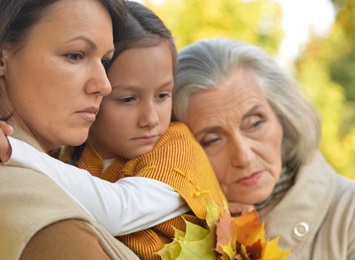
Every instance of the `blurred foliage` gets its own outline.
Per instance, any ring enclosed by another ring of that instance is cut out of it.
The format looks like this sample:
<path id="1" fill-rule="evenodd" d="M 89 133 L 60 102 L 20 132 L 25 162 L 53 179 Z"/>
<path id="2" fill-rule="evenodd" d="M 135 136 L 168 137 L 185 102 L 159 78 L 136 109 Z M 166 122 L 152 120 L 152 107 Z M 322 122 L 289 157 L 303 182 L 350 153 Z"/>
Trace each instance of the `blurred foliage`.
<path id="1" fill-rule="evenodd" d="M 296 61 L 296 67 L 297 77 L 307 88 L 312 96 L 316 106 L 321 114 L 323 127 L 322 130 L 322 138 L 321 151 L 338 172 L 351 178 L 355 179 L 355 73 L 353 72 L 355 67 L 355 0 L 338 0 L 334 1 L 335 7 L 338 12 L 334 23 L 327 37 L 323 38 L 313 35 L 310 39 L 303 52 Z"/>
<path id="2" fill-rule="evenodd" d="M 155 11 L 173 33 L 175 38 L 178 49 L 183 47 L 203 38 L 226 37 L 236 38 L 247 42 L 256 44 L 264 48 L 271 53 L 276 53 L 283 36 L 281 28 L 281 8 L 279 4 L 271 0 L 196 0 L 176 0 L 162 1 L 158 4 L 153 0 L 146 0 L 145 5 Z"/>
<path id="3" fill-rule="evenodd" d="M 355 179 L 355 73 L 351 72 L 355 69 L 355 0 L 332 0 L 338 13 L 336 20 L 327 38 L 321 38 L 313 35 L 301 55 L 295 62 L 294 76 L 304 85 L 308 92 L 312 102 L 318 110 L 322 120 L 322 141 L 320 149 L 327 159 L 339 173 Z M 273 56 L 277 54 L 283 35 L 281 28 L 282 9 L 278 2 L 271 0 L 174 0 L 165 1 L 147 0 L 143 3 L 156 12 L 174 34 L 178 49 L 203 38 L 226 37 L 235 38 L 262 47 Z"/>

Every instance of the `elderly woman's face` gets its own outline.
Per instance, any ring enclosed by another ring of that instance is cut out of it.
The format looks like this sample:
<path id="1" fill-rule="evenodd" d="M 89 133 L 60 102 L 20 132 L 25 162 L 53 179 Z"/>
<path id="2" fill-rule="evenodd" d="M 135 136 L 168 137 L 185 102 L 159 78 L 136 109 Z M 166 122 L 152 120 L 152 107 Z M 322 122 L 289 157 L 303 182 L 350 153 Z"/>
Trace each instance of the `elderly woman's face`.
<path id="1" fill-rule="evenodd" d="M 102 63 L 104 59 L 111 59 L 113 52 L 113 40 L 111 19 L 108 12 L 98 0 L 60 0 L 53 4 L 39 21 L 30 31 L 24 46 L 18 52 L 14 52 L 10 47 L 3 49 L 1 74 L 4 78 L 11 103 L 15 109 L 15 116 L 23 122 L 25 127 L 39 142 L 44 149 L 48 149 L 52 144 L 63 144 L 78 145 L 86 140 L 89 128 L 95 119 L 103 95 L 107 95 L 111 91 L 111 87 L 106 75 L 105 69 Z"/>
<path id="2" fill-rule="evenodd" d="M 281 174 L 281 147 L 283 132 L 282 128 L 276 116 L 264 96 L 256 81 L 248 71 L 238 68 L 217 88 L 193 94 L 189 102 L 187 113 L 187 124 L 198 141 L 203 147 L 213 167 L 222 188 L 229 202 L 235 202 L 245 204 L 253 204 L 262 202 L 270 195 Z"/>

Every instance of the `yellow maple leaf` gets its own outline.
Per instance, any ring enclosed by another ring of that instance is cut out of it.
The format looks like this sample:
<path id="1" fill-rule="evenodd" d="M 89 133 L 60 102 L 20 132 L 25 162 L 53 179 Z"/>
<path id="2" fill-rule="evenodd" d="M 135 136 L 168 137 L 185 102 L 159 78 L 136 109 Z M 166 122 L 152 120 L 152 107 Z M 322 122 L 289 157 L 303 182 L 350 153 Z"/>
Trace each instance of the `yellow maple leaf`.
<path id="1" fill-rule="evenodd" d="M 215 228 L 211 233 L 211 229 L 206 229 L 200 226 L 185 220 L 186 226 L 186 232 L 175 229 L 175 236 L 174 241 L 166 245 L 156 254 L 160 255 L 163 260 L 196 259 L 200 259 L 213 260 L 217 259 L 217 254 L 214 250 L 215 242 Z"/>
<path id="2" fill-rule="evenodd" d="M 215 204 L 208 202 L 206 207 L 207 213 L 206 217 L 207 229 L 185 220 L 186 226 L 186 233 L 175 228 L 174 240 L 170 243 L 165 245 L 157 254 L 164 260 L 174 260 L 197 259 L 216 260 L 214 259 L 227 260 L 284 260 L 290 253 L 278 248 L 278 238 L 268 241 L 265 233 L 264 224 L 259 221 L 258 213 L 254 211 L 235 218 L 231 217 L 227 209 L 222 212 L 221 208 Z"/>
<path id="3" fill-rule="evenodd" d="M 267 241 L 263 247 L 262 258 L 260 259 L 265 260 L 281 260 L 286 259 L 286 257 L 292 252 L 287 252 L 279 248 L 278 249 L 278 245 L 279 237 L 276 237 L 276 238 L 268 242 Z"/>

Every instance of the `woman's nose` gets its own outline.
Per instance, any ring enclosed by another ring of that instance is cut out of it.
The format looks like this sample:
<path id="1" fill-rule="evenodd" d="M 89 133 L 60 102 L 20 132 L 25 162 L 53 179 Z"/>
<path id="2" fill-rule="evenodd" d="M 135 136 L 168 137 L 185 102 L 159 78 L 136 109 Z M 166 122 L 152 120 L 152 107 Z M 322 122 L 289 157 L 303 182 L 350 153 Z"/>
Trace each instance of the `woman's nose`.
<path id="1" fill-rule="evenodd" d="M 242 137 L 238 137 L 233 140 L 230 144 L 231 148 L 231 162 L 233 167 L 243 168 L 248 166 L 251 162 L 254 157 L 254 153 L 250 144 L 247 139 Z"/>
<path id="2" fill-rule="evenodd" d="M 101 63 L 92 70 L 91 76 L 86 88 L 87 93 L 91 94 L 95 93 L 101 96 L 105 96 L 109 94 L 110 93 L 112 89 L 111 84 L 107 76 L 107 75 L 106 71 L 104 67 Z"/>

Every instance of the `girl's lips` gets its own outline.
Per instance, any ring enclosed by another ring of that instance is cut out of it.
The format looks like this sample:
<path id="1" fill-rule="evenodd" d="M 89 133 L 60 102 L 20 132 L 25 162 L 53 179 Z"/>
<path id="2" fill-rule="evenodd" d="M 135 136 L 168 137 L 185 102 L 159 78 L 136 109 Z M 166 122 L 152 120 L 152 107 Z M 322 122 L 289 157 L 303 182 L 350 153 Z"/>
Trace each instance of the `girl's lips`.
<path id="1" fill-rule="evenodd" d="M 159 137 L 158 135 L 155 135 L 151 136 L 143 136 L 131 139 L 134 141 L 137 141 L 142 144 L 149 144 L 156 143 L 158 141 Z"/>
<path id="2" fill-rule="evenodd" d="M 263 173 L 263 171 L 258 171 L 260 172 L 253 173 L 251 176 L 243 178 L 237 181 L 238 184 L 246 186 L 252 186 L 256 184 L 257 184 L 261 177 Z"/>

